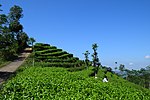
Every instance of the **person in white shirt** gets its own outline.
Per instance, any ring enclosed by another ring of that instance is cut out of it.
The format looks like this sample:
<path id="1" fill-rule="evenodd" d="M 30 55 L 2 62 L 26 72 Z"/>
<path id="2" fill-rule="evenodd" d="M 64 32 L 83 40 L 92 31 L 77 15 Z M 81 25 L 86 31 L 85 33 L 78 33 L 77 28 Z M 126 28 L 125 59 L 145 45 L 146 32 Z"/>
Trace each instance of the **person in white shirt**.
<path id="1" fill-rule="evenodd" d="M 108 79 L 106 75 L 103 80 L 103 82 L 108 82 Z"/>

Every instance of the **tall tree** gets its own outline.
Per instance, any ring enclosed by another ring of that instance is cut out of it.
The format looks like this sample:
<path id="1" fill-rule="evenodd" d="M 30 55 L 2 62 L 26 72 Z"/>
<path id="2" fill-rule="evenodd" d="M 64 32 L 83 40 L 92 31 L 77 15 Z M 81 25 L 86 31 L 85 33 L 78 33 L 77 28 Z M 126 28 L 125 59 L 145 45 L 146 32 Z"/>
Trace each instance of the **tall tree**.
<path id="1" fill-rule="evenodd" d="M 16 5 L 14 5 L 14 6 L 10 8 L 9 18 L 10 22 L 19 21 L 21 17 L 22 19 L 23 16 L 22 12 L 23 12 L 22 8 Z"/>
<path id="2" fill-rule="evenodd" d="M 27 43 L 29 38 L 27 34 L 24 32 L 19 32 L 17 36 L 17 41 L 19 46 L 18 51 L 22 51 L 23 49 L 27 47 Z"/>
<path id="3" fill-rule="evenodd" d="M 3 59 L 9 59 L 13 57 L 18 51 L 19 50 L 24 48 L 27 44 L 28 39 L 28 35 L 24 32 L 23 31 L 23 27 L 20 23 L 20 18 L 24 17 L 23 16 L 22 12 L 23 12 L 22 8 L 18 6 L 14 5 L 16 6 L 11 7 L 10 10 L 10 14 L 9 12 L 8 16 L 4 14 L 0 14 L 0 56 L 3 57 L 5 58 Z"/>
<path id="4" fill-rule="evenodd" d="M 85 53 L 83 53 L 85 57 L 85 63 L 87 69 L 89 65 L 89 57 L 88 57 L 90 53 L 89 53 L 88 49 Z"/>
<path id="5" fill-rule="evenodd" d="M 4 59 L 8 60 L 12 58 L 15 52 L 15 47 L 17 47 L 15 42 L 11 34 L 10 35 L 10 30 L 7 26 L 8 20 L 6 15 L 4 14 L 0 14 L 0 56 Z"/>
<path id="6" fill-rule="evenodd" d="M 23 16 L 22 12 L 23 12 L 22 8 L 18 6 L 14 5 L 14 6 L 10 8 L 10 12 L 8 16 L 9 22 L 9 28 L 12 33 L 13 34 L 15 39 L 17 40 L 17 38 L 20 32 L 23 32 L 23 27 L 20 23 L 20 18 L 24 17 Z"/>
<path id="7" fill-rule="evenodd" d="M 9 28 L 11 32 L 11 34 L 15 37 L 13 38 L 17 41 L 18 45 L 19 49 L 18 47 L 18 52 L 22 51 L 27 45 L 28 39 L 28 35 L 24 32 L 23 31 L 23 25 L 21 25 L 20 20 L 23 16 L 22 12 L 23 12 L 22 8 L 16 5 L 14 5 L 14 6 L 10 8 L 10 12 L 8 16 L 9 22 Z"/>
<path id="8" fill-rule="evenodd" d="M 94 51 L 92 55 L 93 59 L 94 73 L 96 78 L 98 72 L 99 66 L 102 64 L 100 64 L 97 51 L 98 45 L 96 43 L 92 45 L 92 47 L 93 51 Z"/>

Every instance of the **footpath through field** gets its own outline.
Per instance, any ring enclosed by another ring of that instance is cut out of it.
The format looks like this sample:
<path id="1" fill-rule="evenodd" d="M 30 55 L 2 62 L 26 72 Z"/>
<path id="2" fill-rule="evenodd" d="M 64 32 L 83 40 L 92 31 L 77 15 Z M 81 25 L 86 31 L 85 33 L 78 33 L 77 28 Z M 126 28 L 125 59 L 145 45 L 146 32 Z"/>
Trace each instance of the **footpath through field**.
<path id="1" fill-rule="evenodd" d="M 19 59 L 17 59 L 5 66 L 1 68 L 0 69 L 0 84 L 8 78 L 9 78 L 10 75 L 14 73 L 15 73 L 15 72 L 20 65 L 21 67 L 21 63 L 22 65 L 25 60 L 30 54 L 32 50 L 32 48 L 26 48 L 23 53 L 20 54 L 18 58 Z"/>

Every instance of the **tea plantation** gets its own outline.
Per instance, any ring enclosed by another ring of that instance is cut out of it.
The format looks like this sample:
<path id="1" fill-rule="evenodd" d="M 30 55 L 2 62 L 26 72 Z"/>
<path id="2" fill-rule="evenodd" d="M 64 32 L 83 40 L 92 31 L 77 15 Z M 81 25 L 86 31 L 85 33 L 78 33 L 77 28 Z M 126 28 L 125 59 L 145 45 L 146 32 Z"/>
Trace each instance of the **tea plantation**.
<path id="1" fill-rule="evenodd" d="M 3 88 L 0 93 L 0 99 L 3 100 L 32 100 L 59 100 L 74 99 L 79 100 L 83 99 L 100 100 L 150 100 L 150 91 L 147 90 L 130 83 L 114 75 L 110 79 L 109 73 L 107 74 L 109 77 L 110 81 L 107 83 L 103 83 L 101 78 L 96 79 L 88 76 L 91 72 L 91 70 L 86 70 L 75 72 L 68 72 L 65 68 L 47 67 L 41 67 L 35 66 L 37 67 L 29 67 L 23 71 L 18 74 L 13 78 L 3 85 Z"/>
<path id="2" fill-rule="evenodd" d="M 85 69 L 81 71 L 76 71 L 72 72 L 68 71 L 68 68 L 73 67 L 79 67 L 81 66 L 77 66 L 83 61 L 81 61 L 77 58 L 73 57 L 73 55 L 72 55 L 54 47 L 43 44 L 36 44 L 35 49 L 36 62 L 37 61 L 34 67 L 32 67 L 32 57 L 27 59 L 26 63 L 18 70 L 16 76 L 12 77 L 12 78 L 2 85 L 0 92 L 0 100 L 150 100 L 150 90 L 146 89 L 134 84 L 127 81 L 121 78 L 116 75 L 109 72 L 106 74 L 110 82 L 106 83 L 102 83 L 102 79 L 104 75 L 104 71 L 103 69 L 99 70 L 98 77 L 96 80 L 95 78 L 90 76 L 90 75 L 93 71 L 91 66 L 89 69 Z M 64 68 L 66 63 L 67 68 Z M 39 47 L 41 48 L 37 47 L 36 46 L 41 46 Z M 69 55 L 70 56 L 65 56 L 65 55 Z M 40 45 L 45 45 L 43 46 Z M 57 64 L 58 61 L 58 66 Z M 53 63 L 52 65 L 50 64 Z M 72 65 L 70 64 L 73 63 Z M 78 64 L 75 63 L 80 63 Z"/>
<path id="3" fill-rule="evenodd" d="M 37 43 L 36 43 L 34 47 L 35 52 L 36 64 L 46 67 L 46 66 L 49 67 L 47 66 L 63 67 L 80 67 L 83 63 L 84 62 L 78 59 L 80 58 L 74 57 L 73 58 L 73 54 L 67 53 L 68 52 L 61 50 L 63 49 L 58 49 L 58 48 L 54 46 L 50 46 L 49 44 Z"/>

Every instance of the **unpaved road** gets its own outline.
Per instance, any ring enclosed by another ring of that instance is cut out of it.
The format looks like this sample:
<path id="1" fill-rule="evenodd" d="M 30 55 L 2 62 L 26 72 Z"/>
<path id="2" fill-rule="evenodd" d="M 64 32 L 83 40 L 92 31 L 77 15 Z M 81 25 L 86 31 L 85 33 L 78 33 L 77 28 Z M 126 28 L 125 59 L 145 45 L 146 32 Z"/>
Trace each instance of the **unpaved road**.
<path id="1" fill-rule="evenodd" d="M 19 57 L 17 58 L 19 59 L 17 59 L 5 66 L 1 68 L 0 69 L 0 84 L 8 78 L 9 78 L 10 75 L 14 73 L 15 73 L 15 72 L 22 63 L 23 65 L 23 63 L 25 60 L 30 54 L 31 53 L 26 51 L 31 51 L 32 49 L 31 48 L 27 48 L 26 50 L 25 48 L 25 52 L 21 53 Z"/>

